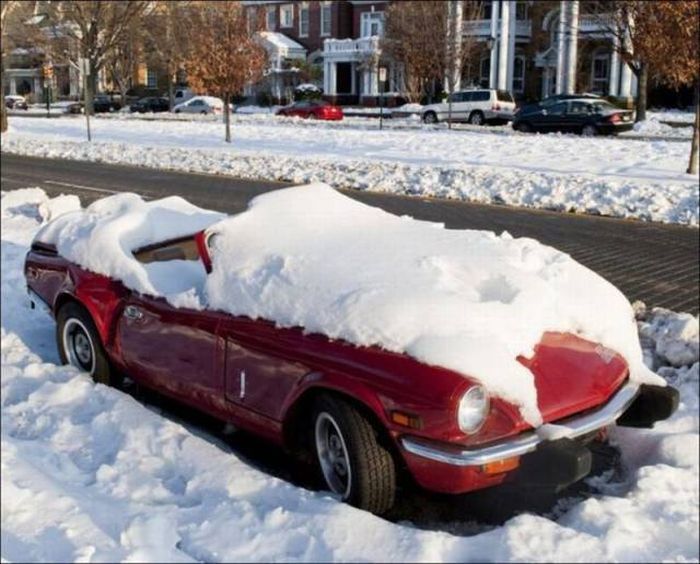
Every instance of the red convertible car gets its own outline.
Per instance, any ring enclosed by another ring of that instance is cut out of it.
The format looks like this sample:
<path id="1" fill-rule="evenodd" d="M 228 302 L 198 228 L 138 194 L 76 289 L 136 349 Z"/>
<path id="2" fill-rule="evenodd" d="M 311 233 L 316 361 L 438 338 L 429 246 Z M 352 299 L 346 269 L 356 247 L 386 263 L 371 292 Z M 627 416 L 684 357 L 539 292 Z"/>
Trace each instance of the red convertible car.
<path id="1" fill-rule="evenodd" d="M 116 386 L 124 376 L 291 450 L 312 454 L 327 488 L 354 506 L 381 514 L 393 507 L 398 475 L 409 476 L 422 487 L 440 493 L 463 493 L 515 480 L 563 487 L 586 476 L 591 468 L 591 453 L 586 444 L 603 435 L 610 424 L 646 427 L 673 414 L 679 397 L 674 388 L 640 383 L 629 378 L 628 363 L 620 355 L 578 335 L 553 331 L 543 333 L 531 357 L 520 356 L 514 362 L 534 378 L 543 427 L 535 429 L 512 402 L 491 393 L 473 377 L 452 369 L 422 362 L 412 356 L 373 345 L 360 345 L 264 317 L 232 314 L 220 306 L 210 308 L 180 304 L 130 288 L 132 284 L 87 269 L 62 255 L 59 248 L 91 253 L 90 245 L 62 247 L 38 235 L 26 256 L 25 273 L 32 304 L 46 306 L 55 317 L 57 345 L 62 361 L 90 374 L 96 382 Z M 225 275 L 226 248 L 215 240 L 226 235 L 213 225 L 192 233 L 140 245 L 130 231 L 127 259 L 143 270 L 171 266 L 184 277 L 196 267 L 204 279 Z M 292 309 L 300 304 L 269 284 L 276 275 L 292 297 L 294 275 L 314 269 L 310 256 L 295 270 L 294 262 L 273 254 L 267 268 L 255 270 L 252 258 L 262 254 L 263 229 L 248 212 L 227 219 L 237 231 L 232 248 L 249 249 L 241 276 L 260 284 L 260 296 L 244 292 L 231 300 L 241 305 L 248 299 L 263 305 L 278 298 Z M 348 229 L 354 229 L 361 214 L 367 227 L 374 219 L 404 230 L 411 222 L 359 204 L 339 204 L 330 197 L 339 214 L 330 219 L 326 233 L 349 216 Z M 317 229 L 322 215 L 308 215 L 298 220 L 312 236 L 290 242 L 284 221 L 298 226 L 282 190 L 277 206 L 288 217 L 267 236 L 284 244 L 324 245 Z M 464 237 L 417 222 L 426 237 Z M 507 244 L 499 239 L 474 232 L 469 236 L 498 245 Z M 105 206 L 82 224 L 92 229 Z M 326 197 L 318 188 L 303 204 Z M 353 304 L 358 294 L 347 292 L 340 299 Z M 486 292 L 491 303 L 498 297 L 492 283 Z M 340 265 L 353 261 L 351 250 L 346 249 Z M 86 230 L 66 229 L 67 236 L 78 236 Z M 432 269 L 436 263 L 421 259 L 419 266 Z M 454 289 L 460 280 L 440 278 Z M 269 209 L 262 203 L 252 207 L 252 211 Z M 114 223 L 131 229 L 132 222 Z M 354 269 L 358 279 L 367 274 Z M 396 279 L 390 291 L 402 284 Z M 314 299 L 323 300 L 320 289 Z M 430 323 L 422 317 L 417 325 Z"/>
<path id="2" fill-rule="evenodd" d="M 333 121 L 338 121 L 343 119 L 343 112 L 341 107 L 330 104 L 324 101 L 314 101 L 304 100 L 285 107 L 280 108 L 275 115 L 284 116 Z"/>

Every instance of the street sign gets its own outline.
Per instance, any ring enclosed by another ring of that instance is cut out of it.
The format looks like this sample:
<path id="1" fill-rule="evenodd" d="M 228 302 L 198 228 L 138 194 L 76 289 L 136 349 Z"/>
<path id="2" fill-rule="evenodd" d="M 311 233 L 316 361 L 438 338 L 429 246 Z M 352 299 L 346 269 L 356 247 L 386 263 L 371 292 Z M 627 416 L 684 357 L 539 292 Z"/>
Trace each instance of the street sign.
<path id="1" fill-rule="evenodd" d="M 85 75 L 89 75 L 90 73 L 90 63 L 89 59 L 85 58 L 80 58 L 79 61 L 79 66 L 81 74 Z"/>
<path id="2" fill-rule="evenodd" d="M 386 82 L 387 78 L 387 71 L 386 67 L 380 67 L 379 70 L 379 81 L 382 82 Z"/>

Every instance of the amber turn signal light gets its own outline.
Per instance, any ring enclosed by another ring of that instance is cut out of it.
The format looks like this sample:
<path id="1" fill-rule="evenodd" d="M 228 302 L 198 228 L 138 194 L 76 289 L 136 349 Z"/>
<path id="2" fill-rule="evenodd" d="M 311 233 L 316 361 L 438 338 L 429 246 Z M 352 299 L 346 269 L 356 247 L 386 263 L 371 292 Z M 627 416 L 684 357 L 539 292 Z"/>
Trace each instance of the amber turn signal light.
<path id="1" fill-rule="evenodd" d="M 422 425 L 419 417 L 407 414 L 402 412 L 396 411 L 391 411 L 391 420 L 396 424 L 416 429 L 420 429 Z"/>
<path id="2" fill-rule="evenodd" d="M 519 465 L 520 459 L 519 455 L 514 457 L 508 458 L 488 463 L 482 466 L 482 471 L 487 474 L 497 474 L 510 471 L 516 469 Z"/>

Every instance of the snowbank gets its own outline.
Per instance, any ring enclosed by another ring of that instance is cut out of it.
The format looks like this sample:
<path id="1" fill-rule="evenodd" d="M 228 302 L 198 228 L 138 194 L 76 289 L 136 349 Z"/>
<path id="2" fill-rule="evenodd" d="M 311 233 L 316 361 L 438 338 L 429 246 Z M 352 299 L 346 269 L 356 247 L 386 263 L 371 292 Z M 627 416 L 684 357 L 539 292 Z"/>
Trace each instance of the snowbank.
<path id="1" fill-rule="evenodd" d="M 12 134 L 2 136 L 2 151 L 37 156 L 86 160 L 219 174 L 247 178 L 288 181 L 297 184 L 323 182 L 336 187 L 588 213 L 698 225 L 698 178 L 685 173 L 689 146 L 678 142 L 593 138 L 568 135 L 520 135 L 492 133 L 492 129 L 477 131 L 422 128 L 378 131 L 377 124 L 364 127 L 314 123 L 271 116 L 237 116 L 231 145 L 224 143 L 220 118 L 191 121 L 134 119 L 125 124 L 121 115 L 92 120 L 93 143 L 85 142 L 84 119 L 11 119 Z"/>
<path id="2" fill-rule="evenodd" d="M 648 117 L 648 119 L 634 124 L 634 130 L 635 134 L 673 138 L 691 139 L 693 134 L 693 127 L 674 127 L 662 122 L 658 116 L 653 115 Z"/>
<path id="3" fill-rule="evenodd" d="M 534 240 L 481 231 L 447 230 L 442 225 L 399 217 L 355 201 L 320 183 L 275 191 L 255 198 L 246 212 L 221 221 L 222 215 L 194 207 L 178 197 L 146 202 L 135 194 L 122 194 L 99 200 L 82 212 L 67 213 L 42 228 L 36 238 L 56 245 L 61 255 L 90 270 L 118 279 L 141 293 L 164 296 L 174 304 L 204 307 L 274 321 L 280 326 L 296 327 L 363 346 L 375 345 L 474 377 L 493 394 L 518 405 L 525 419 L 534 426 L 541 423 L 533 374 L 515 359 L 520 355 L 530 357 L 545 331 L 571 332 L 600 343 L 622 354 L 630 365 L 631 380 L 654 382 L 658 379 L 644 366 L 631 305 L 615 287 L 566 255 Z M 207 227 L 214 237 L 213 272 L 201 286 L 197 274 L 183 264 L 142 265 L 130 252 L 146 244 L 196 232 Z"/>
<path id="4" fill-rule="evenodd" d="M 2 442 L 1 502 L 2 556 L 3 561 L 366 561 L 624 561 L 629 562 L 698 561 L 698 364 L 681 368 L 658 368 L 681 392 L 681 405 L 674 417 L 651 430 L 619 429 L 613 434 L 626 464 L 623 476 L 607 473 L 589 481 L 596 494 L 586 499 L 570 499 L 551 515 L 522 514 L 495 528 L 468 524 L 479 533 L 467 537 L 444 532 L 467 524 L 438 522 L 432 530 L 418 530 L 409 523 L 394 524 L 335 501 L 327 495 L 301 489 L 256 470 L 223 443 L 199 429 L 192 429 L 167 419 L 121 392 L 92 383 L 87 375 L 57 364 L 53 321 L 41 311 L 29 309 L 25 299 L 22 267 L 24 255 L 41 222 L 38 207 L 52 201 L 28 191 L 2 194 L 1 390 Z M 653 313 L 643 323 L 655 323 Z"/>

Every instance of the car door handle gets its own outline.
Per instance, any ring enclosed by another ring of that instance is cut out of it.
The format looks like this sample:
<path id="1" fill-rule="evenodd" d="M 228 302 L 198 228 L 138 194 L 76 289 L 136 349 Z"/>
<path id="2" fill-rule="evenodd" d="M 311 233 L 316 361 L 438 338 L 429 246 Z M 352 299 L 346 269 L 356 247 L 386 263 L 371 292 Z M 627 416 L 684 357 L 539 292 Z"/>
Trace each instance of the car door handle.
<path id="1" fill-rule="evenodd" d="M 133 305 L 127 305 L 124 310 L 124 316 L 128 319 L 134 320 L 138 320 L 142 319 L 144 315 L 142 311 L 137 307 Z"/>

